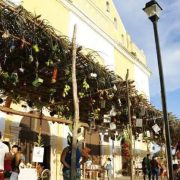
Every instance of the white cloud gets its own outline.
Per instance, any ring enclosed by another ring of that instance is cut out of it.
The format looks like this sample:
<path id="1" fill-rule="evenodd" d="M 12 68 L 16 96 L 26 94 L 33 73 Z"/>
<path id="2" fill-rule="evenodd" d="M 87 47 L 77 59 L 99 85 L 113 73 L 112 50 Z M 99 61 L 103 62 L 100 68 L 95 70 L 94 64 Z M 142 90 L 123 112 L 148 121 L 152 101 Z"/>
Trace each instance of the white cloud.
<path id="1" fill-rule="evenodd" d="M 163 11 L 159 21 L 158 26 L 160 42 L 164 72 L 166 88 L 167 91 L 172 91 L 176 89 L 180 88 L 180 73 L 179 69 L 180 65 L 180 20 L 179 22 L 180 14 L 180 0 L 168 0 L 166 1 L 162 0 L 158 0 L 159 4 L 163 7 Z M 139 48 L 143 49 L 145 53 L 148 60 L 148 64 L 153 73 L 150 79 L 150 90 L 152 95 L 156 94 L 160 92 L 159 87 L 159 77 L 158 73 L 156 52 L 154 38 L 153 28 L 152 24 L 148 19 L 146 15 L 142 10 L 142 9 L 148 1 L 144 0 L 138 0 L 138 2 L 135 0 L 114 0 L 114 3 L 116 6 L 122 19 L 126 29 L 131 36 L 133 40 L 138 46 Z"/>

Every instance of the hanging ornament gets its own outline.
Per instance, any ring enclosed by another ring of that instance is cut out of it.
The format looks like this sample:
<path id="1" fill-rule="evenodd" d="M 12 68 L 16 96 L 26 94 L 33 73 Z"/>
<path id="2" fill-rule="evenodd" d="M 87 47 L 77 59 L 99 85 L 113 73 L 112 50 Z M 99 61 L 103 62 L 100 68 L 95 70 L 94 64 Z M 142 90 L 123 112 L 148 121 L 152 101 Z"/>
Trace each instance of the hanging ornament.
<path id="1" fill-rule="evenodd" d="M 83 82 L 83 88 L 87 91 L 90 87 L 86 80 L 86 77 Z"/>
<path id="2" fill-rule="evenodd" d="M 33 50 L 37 53 L 39 52 L 39 48 L 37 44 L 36 44 L 32 46 Z"/>
<path id="3" fill-rule="evenodd" d="M 103 118 L 103 122 L 106 123 L 110 123 L 111 119 L 110 115 L 108 114 L 104 114 Z"/>
<path id="4" fill-rule="evenodd" d="M 142 119 L 136 119 L 136 127 L 142 127 Z"/>
<path id="5" fill-rule="evenodd" d="M 111 122 L 110 125 L 110 130 L 115 130 L 116 128 L 116 124 L 113 122 Z"/>
<path id="6" fill-rule="evenodd" d="M 116 90 L 117 92 L 117 86 L 114 84 L 113 88 L 115 92 Z"/>
<path id="7" fill-rule="evenodd" d="M 106 107 L 106 101 L 103 99 L 100 100 L 100 105 L 102 109 Z"/>
<path id="8" fill-rule="evenodd" d="M 120 98 L 118 98 L 118 103 L 121 108 L 122 104 L 122 103 Z"/>
<path id="9" fill-rule="evenodd" d="M 159 134 L 160 129 L 161 130 L 159 126 L 156 124 L 152 126 L 152 128 L 156 134 Z"/>
<path id="10" fill-rule="evenodd" d="M 20 48 L 21 49 L 23 49 L 25 44 L 24 37 L 21 39 Z"/>
<path id="11" fill-rule="evenodd" d="M 5 64 L 7 59 L 7 55 L 5 53 L 4 58 L 3 64 Z"/>
<path id="12" fill-rule="evenodd" d="M 97 78 L 97 74 L 95 73 L 90 73 L 90 78 Z"/>
<path id="13" fill-rule="evenodd" d="M 22 66 L 22 61 L 21 63 L 21 67 L 19 69 L 20 72 L 23 73 L 24 73 L 24 68 Z"/>
<path id="14" fill-rule="evenodd" d="M 113 104 L 110 112 L 110 116 L 116 116 L 117 114 L 116 110 L 114 105 Z"/>
<path id="15" fill-rule="evenodd" d="M 12 43 L 10 47 L 10 53 L 12 53 L 14 51 L 15 47 L 14 43 L 14 39 L 12 39 Z"/>
<path id="16" fill-rule="evenodd" d="M 53 64 L 53 60 L 49 59 L 47 59 L 49 60 L 45 62 L 46 66 L 53 66 L 54 62 Z"/>
<path id="17" fill-rule="evenodd" d="M 10 37 L 10 34 L 8 30 L 5 30 L 4 34 L 2 36 L 3 39 L 6 39 Z"/>
<path id="18" fill-rule="evenodd" d="M 13 72 L 10 77 L 10 79 L 13 85 L 16 86 L 16 85 L 19 81 L 18 74 L 15 72 Z"/>
<path id="19" fill-rule="evenodd" d="M 57 67 L 54 67 L 53 72 L 51 83 L 56 83 L 57 79 L 57 71 L 58 73 Z"/>
<path id="20" fill-rule="evenodd" d="M 38 59 L 37 61 L 36 59 L 35 66 L 36 64 L 36 69 L 38 69 L 39 65 Z"/>
<path id="21" fill-rule="evenodd" d="M 52 104 L 54 104 L 55 100 L 54 101 L 54 97 L 50 96 L 50 98 L 49 102 Z"/>
<path id="22" fill-rule="evenodd" d="M 28 63 L 32 63 L 34 60 L 33 56 L 31 55 L 30 56 L 29 54 Z"/>
<path id="23" fill-rule="evenodd" d="M 36 74 L 36 78 L 35 79 L 32 83 L 33 86 L 38 87 L 42 84 L 44 80 L 43 79 L 38 77 L 38 74 Z"/>

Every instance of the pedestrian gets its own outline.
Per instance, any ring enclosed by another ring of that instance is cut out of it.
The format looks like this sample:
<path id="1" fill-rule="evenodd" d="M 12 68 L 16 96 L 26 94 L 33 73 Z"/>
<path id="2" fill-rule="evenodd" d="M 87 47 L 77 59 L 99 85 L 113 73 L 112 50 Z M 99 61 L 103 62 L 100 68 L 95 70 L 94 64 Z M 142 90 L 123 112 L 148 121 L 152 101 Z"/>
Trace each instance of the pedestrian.
<path id="1" fill-rule="evenodd" d="M 10 177 L 10 180 L 18 180 L 19 169 L 19 165 L 21 161 L 20 154 L 18 151 L 18 147 L 19 149 L 18 145 L 13 145 L 12 148 L 12 152 L 13 156 L 12 161 L 12 173 Z"/>
<path id="2" fill-rule="evenodd" d="M 180 180 L 180 177 L 178 173 L 178 164 L 173 164 L 173 174 L 174 180 Z"/>
<path id="3" fill-rule="evenodd" d="M 68 146 L 64 148 L 61 156 L 61 162 L 63 165 L 63 179 L 66 180 L 70 180 L 71 178 L 71 162 L 72 146 L 72 138 L 69 134 L 67 138 L 67 140 Z M 78 147 L 76 150 L 76 180 L 80 180 L 81 177 L 80 166 L 81 153 Z"/>
<path id="4" fill-rule="evenodd" d="M 113 166 L 112 168 L 111 158 L 107 158 L 107 161 L 106 161 L 104 166 L 106 171 L 107 171 L 107 174 L 108 180 L 111 180 L 112 172 Z"/>
<path id="5" fill-rule="evenodd" d="M 4 167 L 4 180 L 9 180 L 11 175 L 12 169 L 12 164 L 11 166 L 12 159 L 13 157 L 11 152 L 10 151 L 11 147 L 10 149 L 10 143 L 8 141 L 4 141 L 2 142 L 8 146 L 9 152 L 5 154 Z"/>
<path id="6" fill-rule="evenodd" d="M 10 152 L 9 151 L 9 150 L 8 146 L 1 141 L 2 136 L 0 131 L 0 180 L 3 180 L 4 178 L 4 162 L 6 153 Z"/>
<path id="7" fill-rule="evenodd" d="M 49 180 L 50 178 L 50 173 L 49 169 L 47 169 L 45 168 L 45 164 L 43 163 L 38 163 L 36 168 L 37 170 L 38 180 Z"/>
<path id="8" fill-rule="evenodd" d="M 150 161 L 151 165 L 152 179 L 153 180 L 154 180 L 155 177 L 156 179 L 157 180 L 158 180 L 159 170 L 159 165 L 155 157 L 153 155 L 151 162 Z"/>
<path id="9" fill-rule="evenodd" d="M 150 154 L 147 154 L 147 156 L 143 158 L 142 164 L 143 178 L 145 180 L 146 180 L 146 176 L 148 176 L 148 180 L 151 180 L 151 170 L 150 161 L 150 157 L 149 159 Z"/>

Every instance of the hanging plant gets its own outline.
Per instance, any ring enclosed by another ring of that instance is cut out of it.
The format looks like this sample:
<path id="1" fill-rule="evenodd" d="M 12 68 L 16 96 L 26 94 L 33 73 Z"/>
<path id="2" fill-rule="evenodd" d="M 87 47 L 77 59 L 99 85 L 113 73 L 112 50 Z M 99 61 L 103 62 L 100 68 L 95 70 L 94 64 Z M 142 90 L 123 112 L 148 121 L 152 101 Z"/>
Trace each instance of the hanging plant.
<path id="1" fill-rule="evenodd" d="M 32 46 L 33 50 L 37 53 L 40 51 L 38 45 L 36 44 Z"/>
<path id="2" fill-rule="evenodd" d="M 37 138 L 38 138 L 37 142 L 34 142 L 34 146 L 39 147 L 43 147 L 44 145 L 42 140 L 41 131 L 40 129 L 40 131 Z"/>
<path id="3" fill-rule="evenodd" d="M 5 80 L 6 80 L 10 77 L 9 76 L 8 72 L 1 72 L 1 77 Z"/>
<path id="4" fill-rule="evenodd" d="M 90 87 L 86 80 L 87 79 L 84 79 L 83 84 L 83 88 L 87 91 Z"/>
<path id="5" fill-rule="evenodd" d="M 79 97 L 80 98 L 84 98 L 85 96 L 86 95 L 82 92 L 80 92 L 78 93 Z"/>
<path id="6" fill-rule="evenodd" d="M 63 97 L 66 97 L 68 95 L 70 88 L 70 87 L 67 83 L 64 88 L 63 95 Z"/>
<path id="7" fill-rule="evenodd" d="M 46 66 L 49 66 L 47 67 L 52 66 L 54 65 L 54 64 L 52 59 L 47 59 L 49 60 L 45 62 Z"/>
<path id="8" fill-rule="evenodd" d="M 31 55 L 29 55 L 28 59 L 28 63 L 31 64 L 34 60 L 33 56 Z"/>
<path id="9" fill-rule="evenodd" d="M 35 79 L 32 83 L 33 86 L 38 87 L 42 84 L 44 80 L 42 78 L 38 77 L 38 74 L 36 74 L 36 78 Z"/>
<path id="10" fill-rule="evenodd" d="M 8 30 L 5 30 L 4 34 L 2 36 L 3 39 L 6 39 L 10 37 L 10 34 Z"/>
<path id="11" fill-rule="evenodd" d="M 99 116 L 100 108 L 98 108 L 94 110 L 93 111 L 90 116 L 94 119 L 99 119 Z"/>
<path id="12" fill-rule="evenodd" d="M 10 77 L 9 79 L 11 83 L 15 86 L 16 86 L 16 85 L 19 81 L 18 74 L 15 72 L 13 72 Z"/>

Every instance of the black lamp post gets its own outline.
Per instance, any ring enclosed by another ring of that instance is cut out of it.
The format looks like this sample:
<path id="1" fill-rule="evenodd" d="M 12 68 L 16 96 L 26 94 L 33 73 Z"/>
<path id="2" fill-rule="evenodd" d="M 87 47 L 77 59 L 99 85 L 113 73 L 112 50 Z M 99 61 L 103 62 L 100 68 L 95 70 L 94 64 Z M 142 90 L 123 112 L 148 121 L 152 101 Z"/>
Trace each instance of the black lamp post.
<path id="1" fill-rule="evenodd" d="M 160 47 L 158 33 L 157 24 L 159 17 L 160 13 L 162 10 L 161 6 L 155 1 L 157 0 L 151 0 L 150 2 L 146 3 L 145 8 L 143 8 L 143 9 L 153 24 L 155 40 L 157 55 L 158 64 L 159 72 L 160 83 L 161 91 L 161 96 L 163 113 L 165 129 L 166 148 L 167 152 L 168 160 L 168 167 L 169 179 L 172 180 L 174 179 L 173 176 L 172 162 L 171 143 L 170 133 L 169 126 L 167 108 L 166 101 L 166 97 L 164 83 L 163 69 L 162 64 Z"/>

